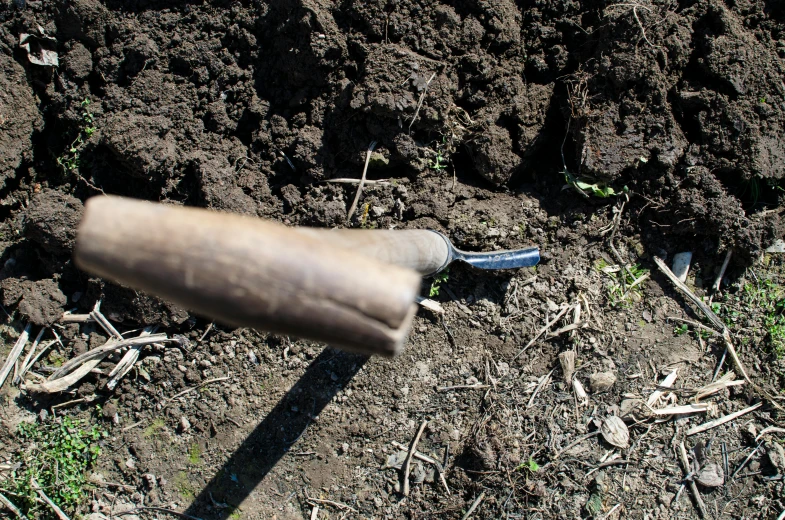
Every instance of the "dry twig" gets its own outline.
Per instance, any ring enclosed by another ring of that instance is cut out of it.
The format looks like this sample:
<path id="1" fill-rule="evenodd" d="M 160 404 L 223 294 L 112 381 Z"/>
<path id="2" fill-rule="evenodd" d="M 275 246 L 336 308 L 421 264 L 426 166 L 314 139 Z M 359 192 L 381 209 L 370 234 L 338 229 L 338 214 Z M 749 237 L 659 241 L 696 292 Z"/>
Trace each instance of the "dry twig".
<path id="1" fill-rule="evenodd" d="M 520 352 L 513 357 L 513 361 L 519 357 L 530 347 L 546 332 L 560 319 L 564 316 L 571 307 L 572 306 L 566 305 L 561 308 L 559 313 L 550 321 L 545 324 L 526 345 Z"/>
<path id="2" fill-rule="evenodd" d="M 216 382 L 225 381 L 229 379 L 229 376 L 225 376 L 206 380 L 195 386 L 182 391 L 173 396 L 165 401 L 165 403 L 162 408 L 162 410 L 168 406 L 172 401 L 188 393 L 198 389 L 202 387 Z"/>
<path id="3" fill-rule="evenodd" d="M 730 354 L 736 368 L 741 374 L 744 379 L 758 392 L 769 400 L 771 404 L 780 410 L 785 411 L 768 392 L 752 381 L 749 376 L 737 353 L 732 341 L 729 330 L 722 321 L 715 313 L 682 282 L 677 278 L 663 260 L 655 256 L 654 260 L 660 271 L 668 277 L 674 285 L 698 307 L 716 329 L 720 331 L 726 347 L 727 352 Z"/>
<path id="4" fill-rule="evenodd" d="M 685 435 L 688 436 L 703 432 L 726 423 L 736 419 L 737 418 L 747 414 L 761 407 L 763 403 L 760 402 L 756 404 L 744 409 L 724 416 L 687 430 Z"/>
<path id="5" fill-rule="evenodd" d="M 462 520 L 467 520 L 474 512 L 483 500 L 485 496 L 485 492 L 483 491 L 472 504 L 469 509 L 466 513 L 462 518 Z"/>
<path id="6" fill-rule="evenodd" d="M 409 476 L 411 469 L 411 460 L 421 437 L 429 421 L 423 421 L 418 430 L 418 431 L 411 444 L 408 452 L 402 466 L 402 478 L 403 480 L 401 489 L 404 496 L 409 496 Z"/>
<path id="7" fill-rule="evenodd" d="M 441 463 L 431 457 L 424 454 L 416 450 L 413 454 L 414 457 L 425 462 L 427 462 L 434 465 L 439 475 L 440 480 L 447 494 L 450 495 L 451 491 L 446 481 L 444 473 L 444 468 Z M 409 448 L 396 441 L 392 441 L 392 445 L 399 449 L 406 450 Z"/>
<path id="8" fill-rule="evenodd" d="M 726 254 L 725 258 L 720 271 L 712 287 L 715 292 L 720 290 L 721 283 L 730 261 L 732 254 L 732 250 L 728 250 Z"/>
<path id="9" fill-rule="evenodd" d="M 153 511 L 162 512 L 177 516 L 191 520 L 203 520 L 203 519 L 183 513 L 174 510 L 161 507 L 149 506 L 141 506 L 130 510 L 116 513 L 114 513 L 110 516 L 121 516 L 135 514 L 139 512 L 148 511 Z"/>
<path id="10" fill-rule="evenodd" d="M 32 476 L 30 482 L 32 488 L 36 490 L 37 494 L 47 503 L 54 512 L 57 517 L 61 520 L 69 520 L 69 518 L 44 492 Z"/>
<path id="11" fill-rule="evenodd" d="M 364 184 L 365 184 L 367 172 L 373 151 L 377 143 L 376 141 L 372 141 L 368 146 L 364 167 L 360 181 L 353 201 L 347 213 L 347 221 L 350 221 L 353 214 L 356 209 Z"/>
<path id="12" fill-rule="evenodd" d="M 157 335 L 142 336 L 118 340 L 111 338 L 102 346 L 80 355 L 66 363 L 51 375 L 48 380 L 40 384 L 32 384 L 27 386 L 28 391 L 51 393 L 62 391 L 71 386 L 88 374 L 95 367 L 110 353 L 125 347 L 130 347 L 176 340 L 168 338 L 166 334 L 155 334 Z"/>
<path id="13" fill-rule="evenodd" d="M 434 72 L 428 80 L 419 99 L 417 107 L 414 115 L 410 123 L 408 128 L 408 132 L 411 133 L 411 128 L 416 120 L 424 100 L 427 93 L 427 89 L 431 82 L 434 78 L 437 72 Z"/>
<path id="14" fill-rule="evenodd" d="M 25 515 L 7 498 L 4 495 L 0 494 L 0 502 L 8 509 L 15 514 L 17 518 L 22 519 L 26 519 Z"/>
<path id="15" fill-rule="evenodd" d="M 699 513 L 702 518 L 709 518 L 707 510 L 696 484 L 695 484 L 694 480 L 689 480 L 689 487 L 695 499 Z M 680 443 L 679 451 L 680 459 L 682 463 L 685 476 L 689 475 L 691 472 L 691 468 L 684 443 L 685 442 Z"/>
<path id="16" fill-rule="evenodd" d="M 345 510 L 353 512 L 358 512 L 356 509 L 346 504 L 325 499 L 318 499 L 309 497 L 306 493 L 306 501 L 312 503 L 312 505 L 318 504 L 329 505 L 337 508 L 341 510 Z"/>

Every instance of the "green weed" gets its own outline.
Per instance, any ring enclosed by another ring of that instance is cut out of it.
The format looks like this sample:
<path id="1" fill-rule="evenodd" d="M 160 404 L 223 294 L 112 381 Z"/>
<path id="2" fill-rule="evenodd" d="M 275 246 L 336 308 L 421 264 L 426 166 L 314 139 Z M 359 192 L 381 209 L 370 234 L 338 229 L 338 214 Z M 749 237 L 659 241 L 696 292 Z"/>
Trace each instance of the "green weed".
<path id="1" fill-rule="evenodd" d="M 188 476 L 184 471 L 179 471 L 173 479 L 174 486 L 183 499 L 188 500 L 192 500 L 196 495 L 196 491 Z"/>
<path id="2" fill-rule="evenodd" d="M 741 326 L 754 330 L 761 330 L 764 338 L 759 338 L 758 342 L 763 344 L 764 349 L 777 359 L 785 358 L 785 289 L 770 278 L 763 278 L 753 282 L 744 284 L 737 295 L 726 296 L 726 303 L 717 307 L 713 303 L 712 308 L 731 329 Z"/>
<path id="3" fill-rule="evenodd" d="M 429 167 L 437 172 L 446 169 L 449 162 L 449 160 L 446 156 L 448 147 L 445 136 L 444 138 L 443 136 L 441 144 L 437 145 L 436 150 L 436 157 L 435 161 L 429 161 Z"/>
<path id="4" fill-rule="evenodd" d="M 609 304 L 613 307 L 626 306 L 633 302 L 641 300 L 643 296 L 642 284 L 632 285 L 649 271 L 643 268 L 638 264 L 634 264 L 626 269 L 611 265 L 601 259 L 594 265 L 596 269 L 605 274 L 611 279 L 611 283 L 608 289 L 608 298 Z"/>
<path id="5" fill-rule="evenodd" d="M 446 269 L 435 275 L 434 275 L 432 283 L 429 290 L 429 297 L 432 298 L 440 294 L 440 288 L 441 284 L 447 282 L 449 278 L 449 273 L 447 269 Z"/>
<path id="6" fill-rule="evenodd" d="M 674 334 L 678 336 L 685 334 L 688 330 L 688 325 L 685 323 L 674 328 Z"/>
<path id="7" fill-rule="evenodd" d="M 66 174 L 70 174 L 77 170 L 80 164 L 80 153 L 87 140 L 93 135 L 96 130 L 93 113 L 89 110 L 90 99 L 86 98 L 81 102 L 82 112 L 82 122 L 81 127 L 77 136 L 71 144 L 67 152 L 63 153 L 57 160 L 58 163 L 63 169 Z"/>
<path id="8" fill-rule="evenodd" d="M 585 198 L 588 198 L 592 195 L 601 198 L 607 198 L 618 195 L 614 188 L 604 183 L 588 177 L 576 177 L 565 168 L 562 172 L 565 177 L 566 182 Z M 623 191 L 627 191 L 626 185 Z"/>
<path id="9" fill-rule="evenodd" d="M 101 453 L 98 442 L 106 433 L 96 425 L 88 426 L 81 420 L 76 420 L 66 416 L 61 418 L 58 422 L 20 424 L 17 433 L 20 443 L 20 449 L 14 454 L 13 461 L 19 464 L 0 485 L 5 490 L 9 491 L 14 503 L 26 515 L 31 518 L 49 518 L 54 515 L 46 503 L 42 504 L 32 483 L 34 481 L 52 501 L 68 514 L 74 512 L 87 499 L 86 486 L 86 473 Z"/>
<path id="10" fill-rule="evenodd" d="M 188 455 L 188 459 L 189 463 L 193 465 L 197 465 L 201 463 L 202 450 L 197 443 L 193 443 L 189 448 Z"/>
<path id="11" fill-rule="evenodd" d="M 531 473 L 537 472 L 540 468 L 539 464 L 531 457 L 529 457 L 528 461 L 524 462 L 520 464 L 516 467 L 516 471 L 523 469 L 528 469 Z"/>
<path id="12" fill-rule="evenodd" d="M 153 422 L 143 430 L 143 436 L 146 438 L 150 438 L 159 435 L 163 430 L 166 424 L 164 419 L 160 418 L 153 420 Z"/>

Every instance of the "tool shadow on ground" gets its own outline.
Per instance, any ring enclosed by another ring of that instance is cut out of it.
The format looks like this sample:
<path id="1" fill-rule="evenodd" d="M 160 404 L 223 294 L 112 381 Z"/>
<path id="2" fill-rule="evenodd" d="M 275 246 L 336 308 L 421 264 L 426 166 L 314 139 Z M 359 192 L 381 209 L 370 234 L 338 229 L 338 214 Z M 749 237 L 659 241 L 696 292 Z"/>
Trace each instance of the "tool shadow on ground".
<path id="1" fill-rule="evenodd" d="M 309 427 L 313 417 L 318 416 L 339 390 L 345 387 L 362 368 L 369 357 L 351 354 L 327 348 L 312 362 L 297 382 L 281 399 L 264 419 L 242 443 L 189 506 L 184 514 L 201 518 L 225 517 L 227 510 L 213 504 L 226 503 L 231 509 L 240 506 L 286 453 L 292 448 Z"/>

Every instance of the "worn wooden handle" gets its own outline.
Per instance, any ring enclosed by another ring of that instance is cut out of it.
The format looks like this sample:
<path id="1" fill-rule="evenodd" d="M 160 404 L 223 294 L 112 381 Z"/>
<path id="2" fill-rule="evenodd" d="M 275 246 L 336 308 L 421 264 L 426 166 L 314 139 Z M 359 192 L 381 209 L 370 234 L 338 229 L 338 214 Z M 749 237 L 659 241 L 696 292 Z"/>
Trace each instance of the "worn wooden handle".
<path id="1" fill-rule="evenodd" d="M 400 351 L 416 310 L 414 300 L 420 287 L 420 277 L 416 272 L 361 255 L 268 221 L 199 209 L 152 203 L 102 195 L 88 200 L 82 222 L 78 231 L 75 255 L 76 264 L 84 270 L 165 298 L 205 316 L 236 326 L 248 326 L 286 335 L 292 335 L 324 342 L 349 350 L 366 354 L 394 355 Z"/>
<path id="2" fill-rule="evenodd" d="M 412 269 L 423 275 L 433 274 L 445 266 L 449 259 L 450 249 L 444 237 L 437 232 L 426 230 L 377 230 L 345 229 L 329 230 L 313 228 L 297 228 L 298 232 L 326 241 L 330 243 L 385 262 Z"/>

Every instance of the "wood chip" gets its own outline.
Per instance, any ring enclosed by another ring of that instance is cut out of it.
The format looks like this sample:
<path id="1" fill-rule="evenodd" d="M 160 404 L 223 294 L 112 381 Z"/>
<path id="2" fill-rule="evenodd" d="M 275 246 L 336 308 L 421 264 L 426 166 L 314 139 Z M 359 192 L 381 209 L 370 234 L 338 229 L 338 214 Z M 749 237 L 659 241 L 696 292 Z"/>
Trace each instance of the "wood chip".
<path id="1" fill-rule="evenodd" d="M 440 303 L 435 301 L 435 300 L 424 298 L 418 296 L 416 299 L 416 303 L 417 303 L 421 306 L 438 314 L 444 314 L 445 310 Z"/>

